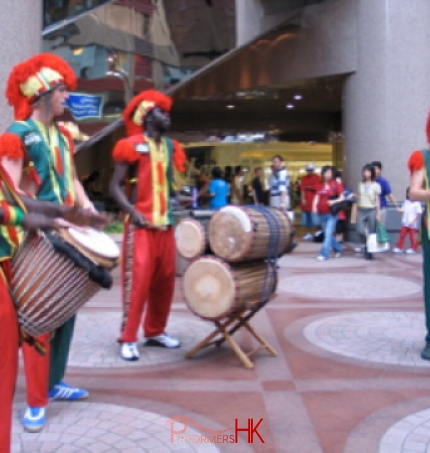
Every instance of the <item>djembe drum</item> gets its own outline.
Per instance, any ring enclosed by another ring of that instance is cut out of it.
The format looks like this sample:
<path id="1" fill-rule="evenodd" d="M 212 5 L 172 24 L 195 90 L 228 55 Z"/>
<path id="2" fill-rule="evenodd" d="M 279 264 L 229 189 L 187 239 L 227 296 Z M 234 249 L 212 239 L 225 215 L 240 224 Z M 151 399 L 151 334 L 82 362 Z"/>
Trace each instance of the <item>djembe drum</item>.
<path id="1" fill-rule="evenodd" d="M 191 263 L 185 272 L 182 282 L 184 297 L 190 309 L 199 317 L 210 320 L 219 320 L 228 316 L 236 310 L 249 308 L 274 292 L 277 284 L 276 269 L 272 266 L 266 266 L 266 263 L 260 261 L 247 263 L 229 264 L 214 256 L 203 256 Z"/>
<path id="2" fill-rule="evenodd" d="M 102 288 L 111 288 L 112 278 L 108 270 L 118 264 L 120 252 L 117 246 L 108 235 L 91 229 L 77 230 L 71 228 L 67 231 L 44 233 L 28 233 L 12 261 L 12 274 L 11 285 L 18 314 L 19 324 L 25 333 L 35 337 L 53 331 L 62 325 L 71 317 L 92 297 Z"/>
<path id="3" fill-rule="evenodd" d="M 291 246 L 292 236 L 292 227 L 290 219 L 285 212 L 275 208 L 264 208 L 264 210 L 248 206 L 226 206 L 214 214 L 209 225 L 209 242 L 213 253 L 229 262 L 241 262 L 267 258 L 270 246 L 270 238 L 274 236 L 279 237 L 274 253 L 279 256 L 286 252 Z"/>

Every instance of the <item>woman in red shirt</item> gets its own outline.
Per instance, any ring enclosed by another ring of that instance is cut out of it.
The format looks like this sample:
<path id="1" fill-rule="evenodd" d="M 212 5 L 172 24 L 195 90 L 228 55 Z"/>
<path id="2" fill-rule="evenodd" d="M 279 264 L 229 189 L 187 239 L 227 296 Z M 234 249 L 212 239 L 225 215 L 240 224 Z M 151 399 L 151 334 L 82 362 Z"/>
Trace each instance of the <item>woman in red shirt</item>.
<path id="1" fill-rule="evenodd" d="M 329 259 L 330 249 L 333 249 L 336 258 L 340 257 L 343 250 L 341 244 L 336 240 L 335 233 L 337 219 L 337 215 L 331 213 L 330 207 L 334 204 L 343 201 L 343 189 L 342 184 L 336 182 L 334 179 L 333 167 L 329 166 L 324 166 L 321 171 L 321 176 L 322 182 L 316 193 L 313 203 L 312 211 L 318 214 L 324 234 L 324 241 L 320 253 L 317 260 L 322 261 Z"/>

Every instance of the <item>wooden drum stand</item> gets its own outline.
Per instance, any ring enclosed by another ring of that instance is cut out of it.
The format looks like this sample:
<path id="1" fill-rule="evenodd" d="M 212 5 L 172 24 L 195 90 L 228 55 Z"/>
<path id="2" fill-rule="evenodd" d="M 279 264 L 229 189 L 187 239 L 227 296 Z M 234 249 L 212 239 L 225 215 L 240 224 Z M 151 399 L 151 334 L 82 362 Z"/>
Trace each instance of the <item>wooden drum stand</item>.
<path id="1" fill-rule="evenodd" d="M 266 222 L 265 229 L 267 246 L 266 257 L 246 262 L 228 262 L 222 254 L 201 256 L 191 263 L 184 274 L 183 281 L 184 296 L 190 309 L 198 316 L 214 323 L 216 329 L 186 354 L 185 358 L 191 358 L 199 351 L 211 345 L 220 346 L 226 341 L 246 368 L 253 369 L 254 365 L 250 358 L 259 351 L 266 350 L 271 356 L 276 356 L 278 352 L 251 325 L 249 321 L 259 311 L 272 299 L 276 288 L 277 279 L 276 260 L 284 250 L 283 237 L 287 236 L 279 219 L 280 213 L 268 208 L 255 206 L 246 209 L 254 211 Z M 241 328 L 245 328 L 258 343 L 258 347 L 246 353 L 232 336 Z M 235 228 L 223 228 L 230 243 L 239 242 L 236 237 L 228 237 Z M 254 226 L 254 230 L 258 235 L 258 227 Z M 211 220 L 216 219 L 216 214 Z"/>

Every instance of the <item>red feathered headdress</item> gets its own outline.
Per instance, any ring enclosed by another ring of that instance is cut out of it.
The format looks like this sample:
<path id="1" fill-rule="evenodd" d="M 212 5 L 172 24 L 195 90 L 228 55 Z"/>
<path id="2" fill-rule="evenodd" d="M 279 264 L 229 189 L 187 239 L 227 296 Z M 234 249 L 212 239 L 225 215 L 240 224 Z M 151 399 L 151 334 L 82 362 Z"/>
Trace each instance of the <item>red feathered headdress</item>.
<path id="1" fill-rule="evenodd" d="M 13 106 L 14 110 L 14 115 L 16 120 L 24 120 L 30 117 L 32 113 L 32 104 L 43 94 L 48 92 L 62 84 L 66 85 L 69 91 L 76 89 L 76 77 L 73 70 L 65 60 L 51 53 L 42 53 L 31 58 L 15 66 L 12 71 L 7 82 L 6 95 L 9 105 Z"/>
<path id="2" fill-rule="evenodd" d="M 144 132 L 143 124 L 144 118 L 150 111 L 156 107 L 160 108 L 167 112 L 171 111 L 172 103 L 172 99 L 159 91 L 153 90 L 147 90 L 142 92 L 133 98 L 131 100 L 123 112 L 123 119 L 127 132 L 129 136 L 138 134 Z"/>

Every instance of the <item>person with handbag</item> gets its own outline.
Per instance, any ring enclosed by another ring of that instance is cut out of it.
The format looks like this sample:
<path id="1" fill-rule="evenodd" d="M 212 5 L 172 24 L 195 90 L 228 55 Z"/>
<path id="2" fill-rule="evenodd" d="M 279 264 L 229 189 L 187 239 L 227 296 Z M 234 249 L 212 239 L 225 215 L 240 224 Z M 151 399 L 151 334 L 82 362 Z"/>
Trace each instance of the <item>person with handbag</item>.
<path id="1" fill-rule="evenodd" d="M 357 194 L 357 206 L 358 210 L 357 215 L 356 230 L 360 240 L 363 245 L 364 255 L 365 259 L 371 260 L 373 256 L 367 249 L 367 239 L 369 234 L 376 233 L 376 222 L 380 220 L 380 198 L 381 186 L 375 181 L 376 177 L 375 168 L 370 164 L 365 164 L 362 170 L 362 182 L 359 183 Z"/>
<path id="2" fill-rule="evenodd" d="M 324 240 L 321 249 L 320 254 L 317 258 L 318 261 L 325 261 L 329 259 L 331 248 L 335 254 L 335 258 L 339 258 L 343 250 L 341 244 L 336 240 L 335 233 L 337 218 L 337 213 L 334 206 L 344 201 L 343 190 L 342 184 L 336 182 L 334 179 L 333 167 L 329 166 L 324 166 L 321 171 L 321 176 L 322 182 L 317 190 L 316 195 L 313 201 L 312 212 L 319 215 L 320 222 L 324 233 Z"/>

